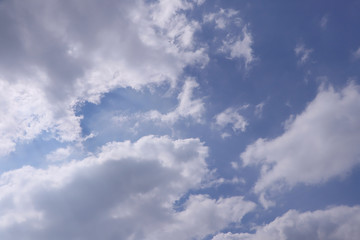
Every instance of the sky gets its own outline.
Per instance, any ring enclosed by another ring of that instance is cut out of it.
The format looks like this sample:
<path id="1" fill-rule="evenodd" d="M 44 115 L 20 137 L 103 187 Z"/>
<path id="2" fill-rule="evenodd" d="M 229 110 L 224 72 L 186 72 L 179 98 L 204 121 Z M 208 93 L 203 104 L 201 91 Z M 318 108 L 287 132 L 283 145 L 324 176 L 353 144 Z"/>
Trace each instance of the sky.
<path id="1" fill-rule="evenodd" d="M 74 0 L 70 1 L 52 0 L 0 0 L 0 240 L 61 240 L 65 239 L 108 240 L 285 240 L 308 239 L 357 240 L 360 235 L 360 52 L 360 2 L 355 0 L 340 1 L 190 0 Z"/>

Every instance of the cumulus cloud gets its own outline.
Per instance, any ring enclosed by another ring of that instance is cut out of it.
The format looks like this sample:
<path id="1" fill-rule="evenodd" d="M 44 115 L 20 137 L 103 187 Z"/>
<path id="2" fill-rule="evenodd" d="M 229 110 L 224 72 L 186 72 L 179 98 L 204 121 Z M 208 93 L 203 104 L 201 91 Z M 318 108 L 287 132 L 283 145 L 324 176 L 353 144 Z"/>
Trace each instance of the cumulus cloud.
<path id="1" fill-rule="evenodd" d="M 244 106 L 239 108 L 230 107 L 225 110 L 214 117 L 215 119 L 215 125 L 221 129 L 219 130 L 223 130 L 228 126 L 230 126 L 233 132 L 239 132 L 239 131 L 243 132 L 245 131 L 248 124 L 247 120 L 238 112 L 242 109 L 247 108 L 247 105 Z M 222 138 L 231 136 L 231 134 L 225 131 L 222 135 L 224 137 Z"/>
<path id="2" fill-rule="evenodd" d="M 29 166 L 3 173 L 0 177 L 0 238 L 5 240 L 16 239 L 113 239 L 189 239 L 215 233 L 233 222 L 239 222 L 243 216 L 254 208 L 254 203 L 249 202 L 240 197 L 213 199 L 206 195 L 191 195 L 185 203 L 182 211 L 174 211 L 173 203 L 191 189 L 198 188 L 209 172 L 205 160 L 208 150 L 198 139 L 173 140 L 167 137 L 146 136 L 133 143 L 129 141 L 109 143 L 102 147 L 99 153 L 88 157 L 80 161 L 74 161 L 44 169 L 37 169 Z"/>
<path id="3" fill-rule="evenodd" d="M 309 60 L 310 56 L 310 54 L 314 51 L 311 49 L 306 48 L 304 44 L 298 43 L 300 44 L 297 44 L 294 50 L 295 54 L 299 59 L 298 63 L 303 64 Z"/>
<path id="4" fill-rule="evenodd" d="M 244 165 L 261 165 L 261 175 L 254 188 L 255 192 L 262 194 L 267 191 L 274 191 L 292 187 L 299 183 L 310 184 L 316 184 L 323 183 L 332 178 L 349 173 L 354 166 L 360 163 L 360 151 L 358 144 L 360 141 L 360 86 L 351 83 L 337 92 L 333 87 L 320 87 L 319 91 L 315 99 L 309 103 L 305 110 L 300 114 L 296 116 L 290 117 L 285 126 L 285 132 L 280 136 L 273 139 L 265 139 L 261 138 L 252 144 L 248 145 L 246 149 L 241 155 Z"/>
<path id="5" fill-rule="evenodd" d="M 81 130 L 80 125 L 81 116 L 76 116 L 75 109 L 77 104 L 87 101 L 98 104 L 102 95 L 118 87 L 129 87 L 140 89 L 151 84 L 169 83 L 174 87 L 184 68 L 189 65 L 203 66 L 208 60 L 205 49 L 197 45 L 193 35 L 199 28 L 199 23 L 186 17 L 186 12 L 196 7 L 202 1 L 167 1 L 163 0 L 149 3 L 148 1 L 109 1 L 105 4 L 97 0 L 86 1 L 78 0 L 69 2 L 51 0 L 44 3 L 38 0 L 30 0 L 25 2 L 5 0 L 0 2 L 1 22 L 7 22 L 1 25 L 2 37 L 0 41 L 2 52 L 0 59 L 0 80 L 1 90 L 0 99 L 1 105 L 0 114 L 3 118 L 0 128 L 0 156 L 15 150 L 16 142 L 30 140 L 45 132 L 62 141 L 80 141 Z"/>
<path id="6" fill-rule="evenodd" d="M 215 236 L 212 240 L 276 240 L 299 239 L 324 240 L 324 239 L 341 240 L 357 240 L 360 233 L 360 229 L 358 227 L 360 223 L 360 207 L 358 206 L 351 207 L 347 206 L 337 206 L 324 210 L 316 210 L 318 211 L 300 213 L 295 210 L 290 210 L 282 216 L 277 218 L 272 222 L 264 226 L 258 227 L 255 234 L 247 233 L 240 233 L 236 234 L 228 233 L 222 233 Z"/>

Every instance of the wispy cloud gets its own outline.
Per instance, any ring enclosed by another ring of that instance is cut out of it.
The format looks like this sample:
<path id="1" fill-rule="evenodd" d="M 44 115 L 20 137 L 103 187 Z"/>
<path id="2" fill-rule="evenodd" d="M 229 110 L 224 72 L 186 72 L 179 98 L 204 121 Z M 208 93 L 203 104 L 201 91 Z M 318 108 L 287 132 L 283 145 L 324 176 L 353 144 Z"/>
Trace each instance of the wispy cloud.
<path id="1" fill-rule="evenodd" d="M 296 55 L 299 59 L 298 63 L 302 64 L 306 63 L 310 58 L 310 56 L 313 51 L 314 50 L 306 48 L 304 44 L 300 43 L 298 44 L 297 44 L 294 50 L 294 51 Z"/>

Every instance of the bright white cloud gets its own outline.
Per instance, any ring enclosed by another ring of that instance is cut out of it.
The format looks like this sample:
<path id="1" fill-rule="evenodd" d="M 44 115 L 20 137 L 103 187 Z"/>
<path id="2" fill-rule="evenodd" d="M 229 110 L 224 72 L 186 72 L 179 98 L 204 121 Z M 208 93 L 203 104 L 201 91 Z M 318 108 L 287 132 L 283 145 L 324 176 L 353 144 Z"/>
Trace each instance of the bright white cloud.
<path id="1" fill-rule="evenodd" d="M 239 222 L 244 215 L 255 207 L 254 203 L 246 201 L 241 197 L 220 198 L 216 200 L 204 195 L 192 195 L 184 204 L 184 210 L 178 211 L 173 210 L 174 202 L 191 189 L 200 187 L 209 172 L 205 160 L 208 150 L 198 139 L 171 140 L 167 137 L 146 136 L 133 143 L 129 141 L 109 143 L 102 147 L 99 153 L 88 157 L 80 161 L 74 161 L 45 169 L 36 169 L 29 166 L 3 173 L 0 177 L 0 238 L 5 240 L 16 239 L 90 239 L 111 239 L 115 237 L 121 239 L 167 239 L 184 240 L 216 233 L 232 222 Z"/>
<path id="2" fill-rule="evenodd" d="M 360 141 L 360 87 L 351 82 L 344 89 L 337 91 L 332 87 L 320 87 L 319 91 L 316 97 L 306 108 L 302 113 L 289 119 L 285 127 L 285 132 L 280 136 L 274 139 L 259 139 L 254 143 L 248 146 L 241 156 L 244 165 L 261 165 L 261 175 L 254 188 L 256 193 L 263 193 L 269 190 L 281 190 L 284 186 L 290 188 L 299 183 L 310 184 L 316 184 L 325 182 L 331 178 L 343 175 L 351 171 L 354 166 L 360 163 L 360 148 L 357 146 Z"/>
<path id="3" fill-rule="evenodd" d="M 310 54 L 314 51 L 311 49 L 306 48 L 304 44 L 297 44 L 294 50 L 295 51 L 295 55 L 299 58 L 299 63 L 302 64 L 303 64 L 309 60 L 310 56 Z"/>
<path id="4" fill-rule="evenodd" d="M 326 239 L 337 240 L 354 240 L 358 239 L 360 232 L 359 226 L 360 222 L 360 207 L 358 206 L 351 207 L 345 206 L 337 206 L 324 210 L 320 210 L 312 212 L 308 212 L 300 213 L 294 210 L 290 210 L 282 216 L 277 218 L 272 222 L 264 226 L 258 227 L 256 233 L 253 234 L 245 233 L 234 234 L 230 233 L 224 233 L 216 235 L 212 240 L 276 240 L 299 239 L 324 240 Z"/>
<path id="5" fill-rule="evenodd" d="M 0 114 L 2 118 L 0 122 L 0 156 L 7 154 L 15 149 L 16 142 L 21 141 L 27 141 L 32 139 L 43 132 L 51 135 L 60 141 L 73 141 L 80 135 L 81 129 L 79 123 L 82 117 L 73 115 L 75 114 L 70 104 L 63 109 L 58 106 L 53 106 L 47 99 L 44 92 L 35 86 L 18 83 L 9 83 L 0 79 Z"/>
<path id="6" fill-rule="evenodd" d="M 97 0 L 83 1 L 79 0 L 68 2 L 53 0 L 48 1 L 30 0 L 25 2 L 5 0 L 0 3 L 0 13 L 5 24 L 2 29 L 2 38 L 0 48 L 4 49 L 0 57 L 0 92 L 1 112 L 2 119 L 0 129 L 0 156 L 15 150 L 16 142 L 30 140 L 44 132 L 49 133 L 60 141 L 81 141 L 80 117 L 75 114 L 75 105 L 87 101 L 98 104 L 102 95 L 118 87 L 130 87 L 139 89 L 150 84 L 161 84 L 165 82 L 175 86 L 184 67 L 193 64 L 202 66 L 209 61 L 204 48 L 198 46 L 193 34 L 199 29 L 199 23 L 186 17 L 184 10 L 190 10 L 202 2 L 196 1 L 165 1 L 153 2 L 150 7 L 146 1 L 110 1 L 105 4 Z"/>
<path id="7" fill-rule="evenodd" d="M 238 108 L 230 107 L 225 110 L 214 117 L 215 119 L 215 125 L 221 129 L 219 130 L 224 130 L 227 126 L 231 126 L 232 131 L 236 133 L 240 131 L 243 132 L 245 131 L 248 124 L 248 123 L 244 117 L 239 113 L 240 110 L 248 107 L 248 105 Z M 222 138 L 231 136 L 229 132 L 225 132 L 221 135 L 224 137 Z"/>

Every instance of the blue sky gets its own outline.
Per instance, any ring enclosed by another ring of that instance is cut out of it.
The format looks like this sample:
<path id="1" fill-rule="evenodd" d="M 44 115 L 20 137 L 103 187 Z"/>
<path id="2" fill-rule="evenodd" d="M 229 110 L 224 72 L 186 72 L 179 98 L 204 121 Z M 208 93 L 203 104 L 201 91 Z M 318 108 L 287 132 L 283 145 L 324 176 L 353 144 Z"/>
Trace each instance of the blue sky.
<path id="1" fill-rule="evenodd" d="M 224 240 L 291 239 L 359 239 L 360 194 L 358 187 L 360 180 L 360 66 L 360 3 L 356 1 L 295 1 L 144 0 L 76 1 L 2 0 L 0 4 L 0 158 L 0 239 L 101 239 L 156 240 L 167 239 L 182 240 L 193 239 Z"/>

